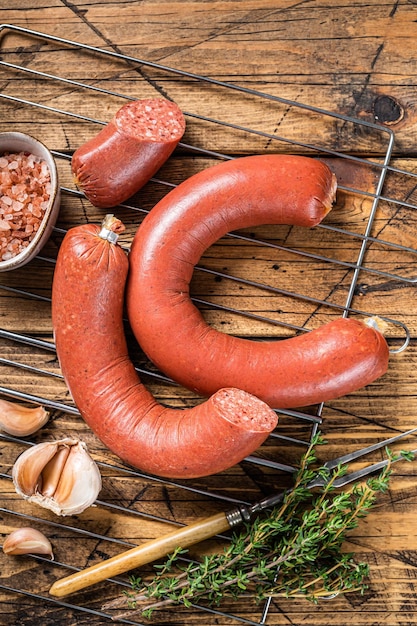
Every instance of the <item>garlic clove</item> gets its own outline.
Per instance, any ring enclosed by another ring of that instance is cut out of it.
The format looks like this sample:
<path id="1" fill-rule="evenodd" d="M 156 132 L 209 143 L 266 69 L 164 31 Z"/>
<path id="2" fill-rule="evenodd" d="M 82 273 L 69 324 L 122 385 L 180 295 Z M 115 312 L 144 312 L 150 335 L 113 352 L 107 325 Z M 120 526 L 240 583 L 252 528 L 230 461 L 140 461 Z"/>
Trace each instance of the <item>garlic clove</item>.
<path id="1" fill-rule="evenodd" d="M 49 419 L 49 414 L 42 406 L 32 407 L 28 407 L 8 401 L 0 399 L 0 430 L 14 436 L 27 436 L 33 434 L 45 425 Z"/>
<path id="2" fill-rule="evenodd" d="M 45 554 L 50 556 L 53 561 L 54 557 L 52 546 L 50 542 L 42 532 L 30 527 L 22 527 L 10 533 L 6 538 L 2 547 L 5 554 L 13 555 L 34 554 Z"/>
<path id="3" fill-rule="evenodd" d="M 38 444 L 27 450 L 20 455 L 13 466 L 12 477 L 16 492 L 24 498 L 52 511 L 56 514 L 62 516 L 79 514 L 94 503 L 102 487 L 101 475 L 97 465 L 91 457 L 85 443 L 76 439 L 66 438 L 57 441 Z"/>
<path id="4" fill-rule="evenodd" d="M 56 490 L 71 449 L 69 446 L 63 446 L 58 448 L 54 455 L 45 466 L 42 471 L 42 491 L 43 495 L 52 497 Z"/>
<path id="5" fill-rule="evenodd" d="M 42 488 L 42 471 L 49 462 L 56 454 L 58 447 L 58 442 L 47 442 L 35 445 L 29 448 L 19 456 L 12 469 L 12 478 L 18 493 L 24 497 L 30 496 Z"/>
<path id="6" fill-rule="evenodd" d="M 94 503 L 102 487 L 101 476 L 98 467 L 89 454 L 85 443 L 79 442 L 78 446 L 72 446 L 65 466 L 64 475 L 64 480 L 60 480 L 54 495 L 54 499 L 59 502 L 63 510 L 65 510 L 67 515 L 80 513 Z"/>

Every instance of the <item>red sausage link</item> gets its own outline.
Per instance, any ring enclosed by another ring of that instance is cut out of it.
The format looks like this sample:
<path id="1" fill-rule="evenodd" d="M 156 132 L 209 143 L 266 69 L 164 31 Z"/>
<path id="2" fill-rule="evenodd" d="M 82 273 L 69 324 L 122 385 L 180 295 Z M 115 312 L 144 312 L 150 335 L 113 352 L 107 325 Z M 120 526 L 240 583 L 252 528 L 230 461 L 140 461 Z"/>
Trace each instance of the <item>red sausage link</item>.
<path id="1" fill-rule="evenodd" d="M 267 405 L 246 392 L 235 389 L 223 389 L 201 404 L 189 409 L 177 410 L 161 406 L 140 381 L 128 354 L 122 320 L 125 285 L 128 268 L 127 256 L 119 246 L 102 238 L 99 226 L 86 225 L 71 229 L 65 237 L 59 252 L 53 281 L 52 304 L 52 317 L 57 353 L 64 378 L 81 415 L 102 442 L 113 452 L 129 464 L 151 474 L 174 478 L 193 478 L 217 473 L 237 463 L 260 446 L 277 424 L 277 416 Z M 111 232 L 114 226 L 106 227 Z"/>
<path id="2" fill-rule="evenodd" d="M 75 151 L 72 158 L 72 170 L 76 184 L 83 190 L 86 196 L 95 207 L 104 208 L 113 207 L 129 198 L 141 188 L 159 169 L 172 153 L 185 132 L 185 122 L 183 114 L 175 103 L 161 98 L 131 101 L 118 110 L 112 120 L 95 136 Z"/>
<path id="3" fill-rule="evenodd" d="M 331 208 L 335 193 L 335 178 L 323 162 L 305 157 L 278 155 L 244 157 L 217 165 L 191 177 L 170 192 L 154 207 L 138 229 L 131 248 L 127 298 L 128 315 L 135 336 L 148 357 L 165 373 L 183 385 L 203 395 L 209 395 L 224 386 L 239 386 L 276 408 L 294 408 L 322 402 L 342 396 L 368 384 L 383 374 L 387 370 L 389 353 L 386 341 L 378 331 L 352 319 L 337 319 L 310 333 L 279 341 L 259 342 L 233 337 L 209 327 L 190 299 L 189 286 L 194 267 L 205 250 L 228 231 L 263 224 L 286 224 L 313 226 L 319 223 Z"/>

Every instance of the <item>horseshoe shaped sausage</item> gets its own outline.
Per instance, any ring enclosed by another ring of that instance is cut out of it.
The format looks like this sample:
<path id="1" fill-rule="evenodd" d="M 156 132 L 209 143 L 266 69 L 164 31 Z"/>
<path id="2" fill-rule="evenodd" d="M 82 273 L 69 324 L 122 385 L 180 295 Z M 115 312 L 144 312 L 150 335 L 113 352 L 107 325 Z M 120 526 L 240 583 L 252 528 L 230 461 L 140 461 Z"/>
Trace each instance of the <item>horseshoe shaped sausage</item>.
<path id="1" fill-rule="evenodd" d="M 352 392 L 371 383 L 387 371 L 389 352 L 384 336 L 376 329 L 357 320 L 342 318 L 334 320 L 308 333 L 282 340 L 260 342 L 231 336 L 209 327 L 190 299 L 189 286 L 194 267 L 206 249 L 228 231 L 264 224 L 288 224 L 309 227 L 317 225 L 331 209 L 336 191 L 335 177 L 324 163 L 310 157 L 279 155 L 255 155 L 224 162 L 190 177 L 167 194 L 148 214 L 136 232 L 129 255 L 130 267 L 127 289 L 127 312 L 132 329 L 142 349 L 160 370 L 184 386 L 206 396 L 225 386 L 239 387 L 260 398 L 274 408 L 295 408 L 323 402 Z"/>

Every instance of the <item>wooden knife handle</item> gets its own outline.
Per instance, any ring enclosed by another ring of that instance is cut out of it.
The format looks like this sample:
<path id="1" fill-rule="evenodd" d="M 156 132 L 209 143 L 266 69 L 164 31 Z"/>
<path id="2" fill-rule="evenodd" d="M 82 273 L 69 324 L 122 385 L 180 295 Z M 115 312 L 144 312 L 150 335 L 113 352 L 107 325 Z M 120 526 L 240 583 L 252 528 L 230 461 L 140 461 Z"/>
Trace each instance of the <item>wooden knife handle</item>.
<path id="1" fill-rule="evenodd" d="M 83 589 L 97 583 L 135 568 L 159 559 L 173 552 L 178 547 L 185 548 L 226 531 L 231 527 L 225 513 L 223 512 L 175 530 L 167 534 L 128 550 L 85 569 L 58 580 L 51 586 L 49 593 L 54 596 L 61 597 Z"/>

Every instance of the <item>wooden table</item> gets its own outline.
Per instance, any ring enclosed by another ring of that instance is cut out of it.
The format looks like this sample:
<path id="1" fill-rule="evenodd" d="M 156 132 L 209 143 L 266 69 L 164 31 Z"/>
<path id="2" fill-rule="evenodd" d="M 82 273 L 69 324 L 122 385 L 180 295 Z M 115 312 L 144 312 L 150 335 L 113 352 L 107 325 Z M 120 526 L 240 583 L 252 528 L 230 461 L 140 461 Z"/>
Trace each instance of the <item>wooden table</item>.
<path id="1" fill-rule="evenodd" d="M 75 192 L 69 168 L 71 152 L 104 124 L 125 99 L 160 94 L 174 98 L 189 115 L 185 144 L 227 156 L 259 152 L 297 152 L 321 155 L 339 175 L 338 203 L 324 225 L 310 232 L 288 227 L 264 227 L 246 232 L 248 239 L 225 238 L 206 253 L 191 285 L 210 323 L 226 332 L 252 337 L 292 335 L 291 324 L 310 329 L 343 312 L 354 280 L 350 310 L 378 314 L 391 320 L 388 339 L 392 352 L 387 375 L 366 388 L 324 405 L 322 412 L 310 407 L 299 418 L 283 413 L 277 432 L 291 441 L 276 438 L 265 443 L 257 457 L 294 465 L 306 448 L 315 420 L 329 443 L 320 452 L 326 459 L 414 427 L 417 408 L 415 277 L 416 220 L 415 215 L 415 150 L 416 138 L 415 89 L 417 62 L 417 8 L 415 2 L 363 0 L 342 4 L 328 0 L 295 3 L 287 0 L 240 2 L 116 2 L 34 3 L 20 0 L 11 7 L 0 7 L 1 22 L 102 49 L 104 54 L 4 27 L 0 35 L 2 61 L 19 67 L 0 65 L 1 94 L 0 130 L 18 130 L 35 135 L 54 150 L 64 191 L 58 225 L 41 256 L 24 268 L 1 276 L 1 358 L 23 363 L 25 368 L 3 364 L 1 384 L 8 398 L 20 392 L 45 399 L 52 407 L 49 425 L 22 442 L 2 438 L 1 531 L 4 537 L 14 528 L 32 523 L 49 535 L 55 549 L 56 564 L 27 557 L 1 557 L 1 624 L 108 624 L 110 620 L 100 609 L 105 600 L 122 593 L 115 583 L 102 584 L 59 603 L 47 596 L 50 583 L 69 572 L 60 563 L 82 569 L 137 543 L 230 506 L 230 499 L 254 500 L 289 483 L 286 474 L 248 460 L 219 475 L 197 481 L 169 483 L 134 475 L 100 443 L 79 417 L 58 407 L 72 404 L 53 351 L 19 341 L 22 336 L 52 342 L 50 299 L 54 262 L 63 231 L 81 222 L 99 222 L 103 214 Z M 401 625 L 417 623 L 415 589 L 417 537 L 416 463 L 396 464 L 388 493 L 380 497 L 375 511 L 351 534 L 345 548 L 370 565 L 369 590 L 363 595 L 350 595 L 314 605 L 302 600 L 272 601 L 265 621 L 272 625 Z M 73 518 L 58 518 L 44 509 L 26 503 L 16 495 L 9 477 L 15 459 L 28 443 L 75 435 L 85 440 L 103 472 L 103 488 L 98 505 Z M 235 624 L 235 615 L 258 624 L 262 617 L 261 609 L 246 601 L 224 607 L 224 613 L 212 614 L 197 608 L 174 610 L 158 618 L 160 624 Z M 159 174 L 172 185 L 221 157 L 183 146 Z M 146 374 L 143 380 L 161 402 L 182 408 L 199 400 L 190 392 Z M 130 202 L 133 207 L 149 210 L 167 187 L 152 182 Z M 123 241 L 128 246 L 144 212 L 121 206 L 117 213 L 127 225 Z M 138 364 L 153 370 L 132 340 L 131 347 Z M 75 81 L 81 85 L 34 74 L 33 70 Z M 408 347 L 397 353 L 405 339 L 404 325 L 411 335 Z M 359 271 L 355 271 L 363 244 L 366 249 Z M 262 284 L 242 284 L 226 275 Z M 269 248 L 252 241 L 252 237 L 268 241 Z M 211 82 L 196 80 L 195 73 L 210 77 Z M 228 311 L 225 307 L 244 311 L 249 317 Z M 45 370 L 50 374 L 42 376 L 28 367 Z M 285 294 L 285 290 L 303 295 L 302 299 Z M 217 547 L 221 540 L 213 540 L 207 548 Z M 415 447 L 412 437 L 403 447 Z M 7 332 L 20 335 L 13 341 Z"/>

